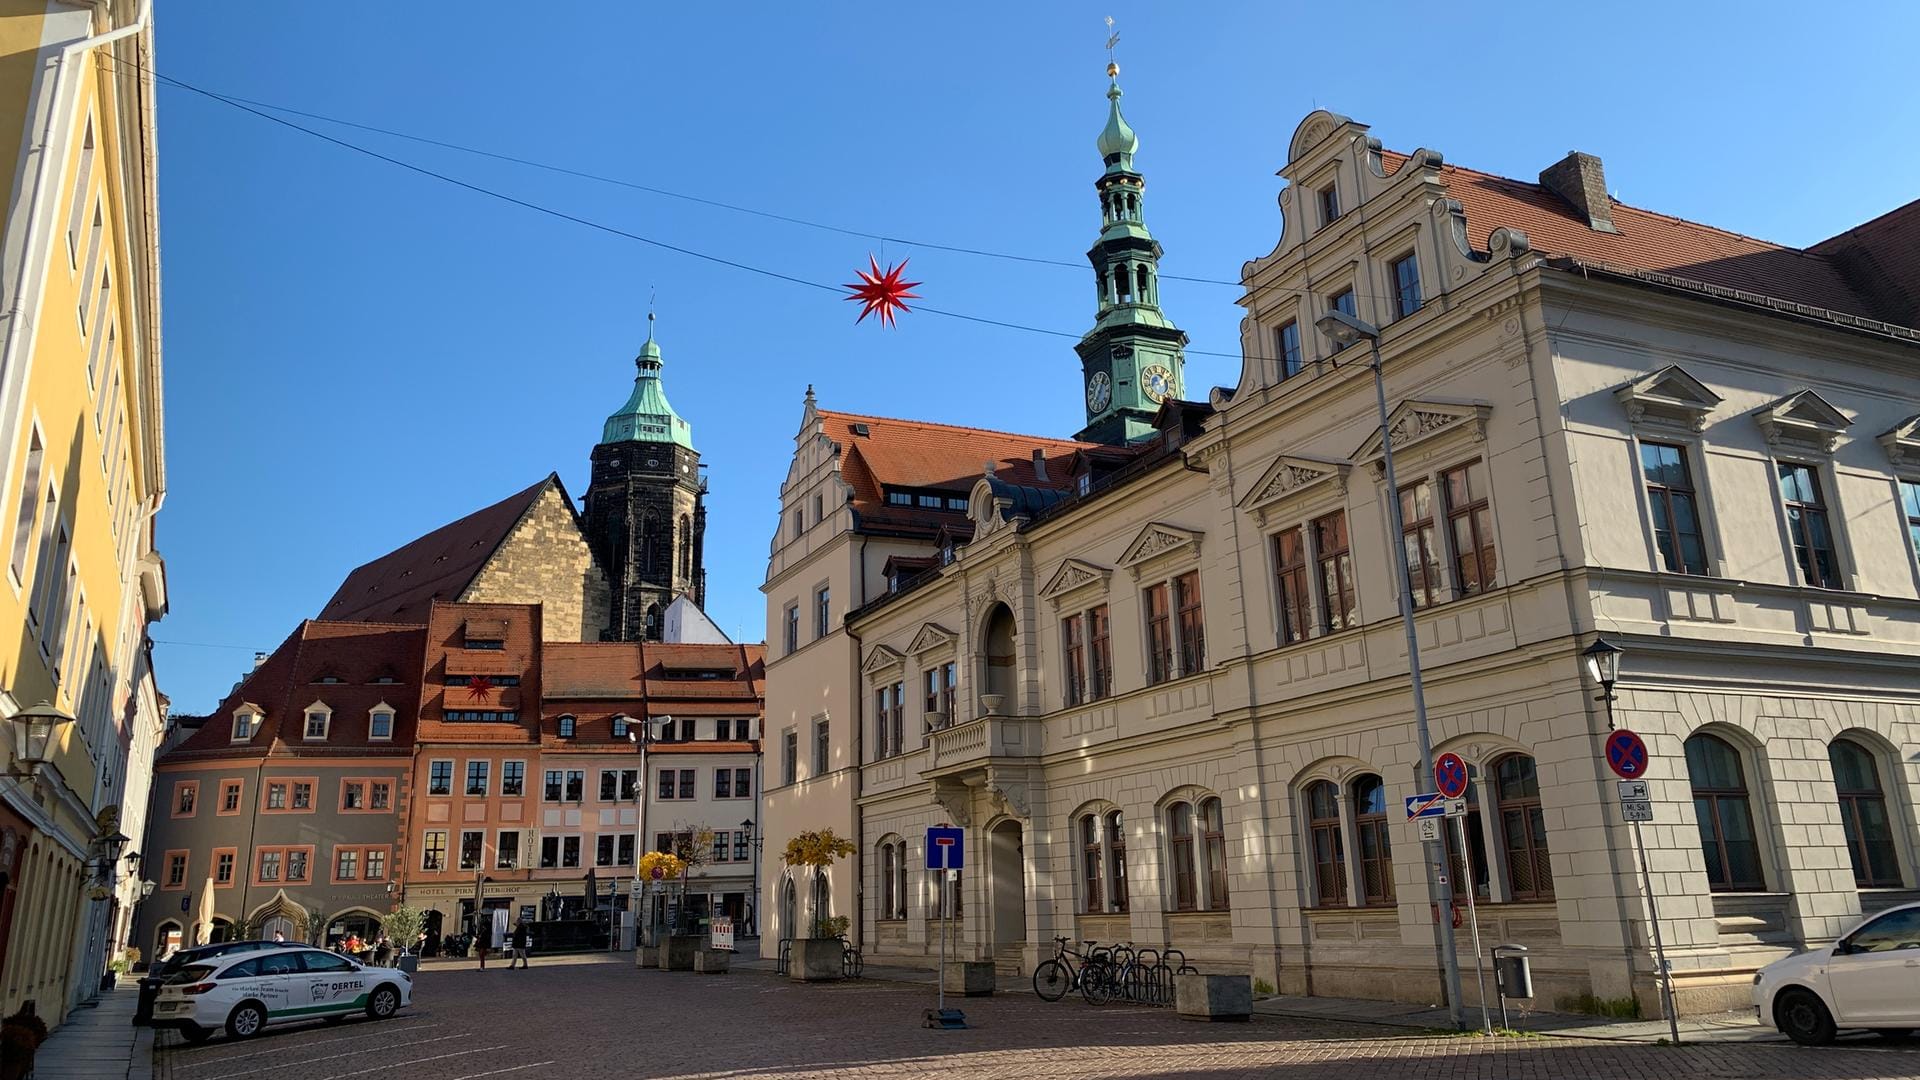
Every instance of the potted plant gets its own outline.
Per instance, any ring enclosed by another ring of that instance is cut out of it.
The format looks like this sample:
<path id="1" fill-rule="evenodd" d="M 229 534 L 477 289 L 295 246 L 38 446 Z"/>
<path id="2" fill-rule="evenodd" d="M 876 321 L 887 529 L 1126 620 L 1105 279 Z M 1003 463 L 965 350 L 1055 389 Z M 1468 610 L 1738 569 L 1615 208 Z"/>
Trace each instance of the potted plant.
<path id="1" fill-rule="evenodd" d="M 47 1027 L 28 1006 L 0 1021 L 0 1080 L 21 1080 L 32 1075 L 35 1055 L 38 1047 L 47 1037 Z"/>
<path id="2" fill-rule="evenodd" d="M 399 970 L 410 973 L 417 972 L 419 957 L 411 952 L 410 946 L 416 941 L 424 925 L 424 914 L 418 909 L 401 902 L 381 920 L 382 930 L 400 953 L 395 965 Z"/>
<path id="3" fill-rule="evenodd" d="M 850 924 L 846 916 L 830 916 L 826 876 L 834 861 L 855 854 L 854 844 L 829 829 L 803 831 L 790 839 L 783 854 L 783 861 L 786 868 L 808 871 L 813 882 L 814 908 L 806 937 L 794 937 L 791 946 L 790 977 L 802 981 L 828 981 L 843 978 L 842 952 L 846 945 L 842 939 Z"/>
<path id="4" fill-rule="evenodd" d="M 639 863 L 639 872 L 643 881 L 660 882 L 667 888 L 673 881 L 683 879 L 687 870 L 687 863 L 674 851 L 649 851 L 642 856 Z M 654 946 L 643 946 L 638 950 L 637 967 L 657 967 L 662 970 L 690 970 L 692 966 L 692 951 L 695 945 L 690 941 L 679 945 L 685 963 L 676 966 L 673 962 L 674 937 L 670 928 L 669 935 L 664 941 L 657 937 Z"/>
<path id="5" fill-rule="evenodd" d="M 133 962 L 124 952 L 109 961 L 102 976 L 101 983 L 101 991 L 112 991 L 116 986 L 118 977 L 130 971 Z"/>

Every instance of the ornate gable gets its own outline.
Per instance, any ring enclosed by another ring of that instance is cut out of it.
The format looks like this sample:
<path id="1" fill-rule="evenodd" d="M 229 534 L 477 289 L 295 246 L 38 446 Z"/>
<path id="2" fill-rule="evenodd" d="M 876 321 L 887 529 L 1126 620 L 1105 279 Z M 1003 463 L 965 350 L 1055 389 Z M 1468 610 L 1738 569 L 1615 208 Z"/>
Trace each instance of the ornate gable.
<path id="1" fill-rule="evenodd" d="M 1097 584 L 1103 587 L 1110 577 L 1110 570 L 1082 560 L 1070 558 L 1065 560 L 1040 592 L 1042 598 L 1057 603 L 1067 595 L 1084 588 Z"/>
<path id="2" fill-rule="evenodd" d="M 1616 389 L 1613 394 L 1626 408 L 1630 424 L 1652 423 L 1673 426 L 1696 432 L 1703 430 L 1710 412 L 1724 400 L 1678 365 L 1670 365 L 1634 379 Z"/>
<path id="3" fill-rule="evenodd" d="M 868 650 L 868 656 L 861 668 L 863 675 L 872 676 L 903 665 L 905 657 L 901 653 L 885 645 L 878 645 Z"/>
<path id="4" fill-rule="evenodd" d="M 1851 420 L 1811 389 L 1804 389 L 1785 396 L 1751 413 L 1770 446 L 1780 446 L 1832 453 L 1839 438 L 1851 425 Z"/>
<path id="5" fill-rule="evenodd" d="M 952 646 L 955 636 L 953 632 L 937 624 L 929 622 L 923 625 L 917 633 L 908 647 L 907 654 L 916 656 L 944 646 Z"/>
<path id="6" fill-rule="evenodd" d="M 1920 465 L 1920 413 L 1906 418 L 1878 438 L 1892 463 L 1899 466 Z"/>
<path id="7" fill-rule="evenodd" d="M 1161 558 L 1178 553 L 1196 553 L 1205 533 L 1165 523 L 1155 522 L 1147 525 L 1129 545 L 1119 561 L 1119 566 L 1128 569 L 1137 579 L 1144 566 Z"/>
<path id="8" fill-rule="evenodd" d="M 1455 403 L 1410 400 L 1402 402 L 1390 413 L 1386 427 L 1396 454 L 1443 435 L 1469 435 L 1474 442 L 1484 441 L 1486 424 L 1492 408 L 1485 403 Z M 1383 456 L 1382 433 L 1377 428 L 1353 455 L 1353 460 L 1370 462 Z"/>
<path id="9" fill-rule="evenodd" d="M 1239 504 L 1242 509 L 1262 511 L 1287 501 L 1313 493 L 1344 495 L 1351 464 L 1291 455 L 1281 455 L 1266 469 Z"/>

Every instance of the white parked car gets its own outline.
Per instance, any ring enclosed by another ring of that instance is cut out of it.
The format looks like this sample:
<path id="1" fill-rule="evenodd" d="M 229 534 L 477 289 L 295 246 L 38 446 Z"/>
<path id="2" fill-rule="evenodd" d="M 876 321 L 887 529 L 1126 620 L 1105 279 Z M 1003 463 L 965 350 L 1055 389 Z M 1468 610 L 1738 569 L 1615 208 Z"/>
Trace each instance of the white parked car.
<path id="1" fill-rule="evenodd" d="M 1753 998 L 1761 1023 L 1773 1026 L 1799 1043 L 1816 1046 L 1831 1042 L 1837 1029 L 1868 1029 L 1889 1038 L 1908 1038 L 1920 1029 L 1920 903 L 1891 908 L 1870 918 L 1829 947 L 1818 948 L 1766 965 L 1754 977 Z"/>
<path id="2" fill-rule="evenodd" d="M 412 977 L 401 970 L 366 966 L 345 956 L 310 947 L 298 946 L 214 957 L 185 966 L 160 987 L 153 1009 L 153 1026 L 179 1029 L 189 1042 L 202 1042 L 222 1027 L 233 1038 L 250 1038 L 271 1024 L 310 1019 L 338 1020 L 355 1013 L 386 1020 L 411 1003 Z"/>

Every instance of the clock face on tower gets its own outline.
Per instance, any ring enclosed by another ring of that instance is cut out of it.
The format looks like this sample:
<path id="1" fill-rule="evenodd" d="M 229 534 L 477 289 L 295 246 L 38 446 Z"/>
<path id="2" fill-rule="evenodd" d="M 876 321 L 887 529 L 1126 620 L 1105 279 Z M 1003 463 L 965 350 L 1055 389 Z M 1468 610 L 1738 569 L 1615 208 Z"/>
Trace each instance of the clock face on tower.
<path id="1" fill-rule="evenodd" d="M 1106 371 L 1096 371 L 1088 380 L 1086 388 L 1086 401 L 1090 413 L 1099 413 L 1104 411 L 1110 403 L 1112 388 L 1110 377 Z"/>
<path id="2" fill-rule="evenodd" d="M 1172 372 L 1166 367 L 1159 365 L 1150 365 L 1141 371 L 1141 387 L 1146 397 L 1156 404 L 1161 403 L 1173 391 Z"/>

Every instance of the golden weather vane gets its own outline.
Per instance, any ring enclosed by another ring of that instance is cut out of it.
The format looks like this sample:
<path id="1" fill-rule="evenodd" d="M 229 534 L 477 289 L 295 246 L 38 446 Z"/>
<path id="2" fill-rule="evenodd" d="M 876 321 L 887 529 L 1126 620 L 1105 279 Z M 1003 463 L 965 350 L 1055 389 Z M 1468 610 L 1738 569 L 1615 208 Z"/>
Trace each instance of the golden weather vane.
<path id="1" fill-rule="evenodd" d="M 1107 73 L 1111 77 L 1117 77 L 1119 67 L 1114 58 L 1114 51 L 1120 39 L 1118 32 L 1113 31 L 1114 23 L 1113 17 L 1109 15 L 1104 20 L 1109 31 L 1109 35 L 1105 43 L 1105 47 L 1109 54 L 1109 61 Z"/>

